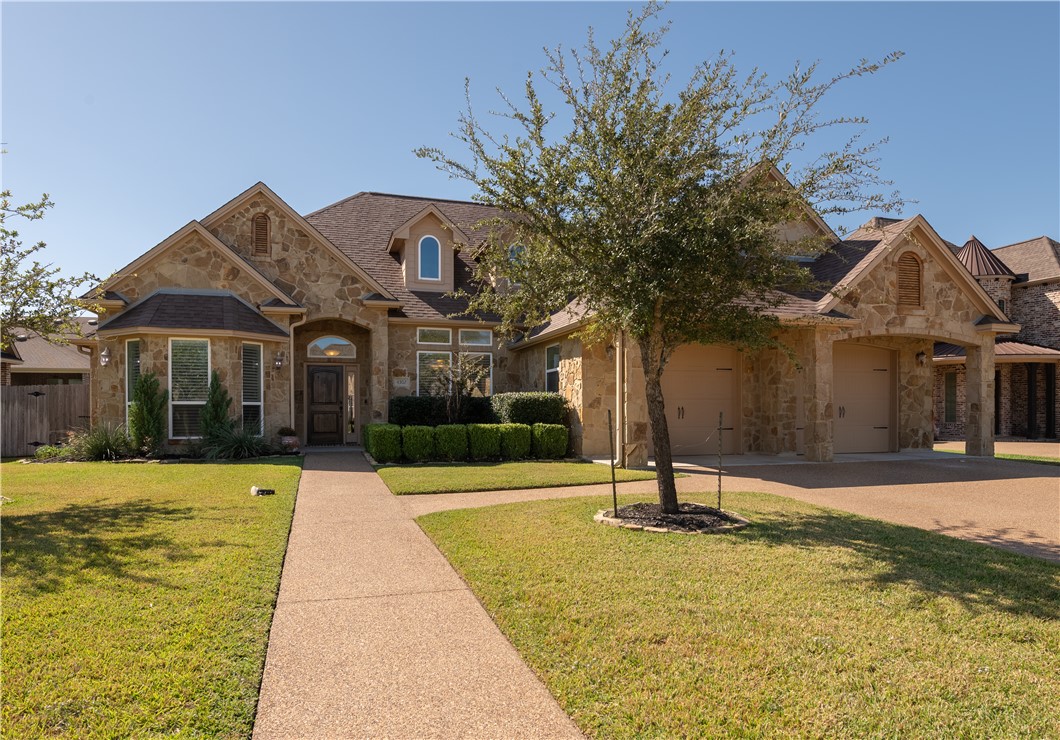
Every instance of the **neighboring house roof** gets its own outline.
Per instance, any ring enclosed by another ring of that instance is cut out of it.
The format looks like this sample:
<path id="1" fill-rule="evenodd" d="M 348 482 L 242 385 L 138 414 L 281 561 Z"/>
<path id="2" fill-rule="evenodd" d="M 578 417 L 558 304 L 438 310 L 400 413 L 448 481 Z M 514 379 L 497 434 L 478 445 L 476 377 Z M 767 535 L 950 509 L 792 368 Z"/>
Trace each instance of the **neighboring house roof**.
<path id="1" fill-rule="evenodd" d="M 391 310 L 391 316 L 431 320 L 463 316 L 467 309 L 467 300 L 429 291 L 411 291 L 406 288 L 397 256 L 387 252 L 393 234 L 421 212 L 439 212 L 445 221 L 460 229 L 468 238 L 468 246 L 472 248 L 481 245 L 486 236 L 486 230 L 473 228 L 480 221 L 501 215 L 500 209 L 472 202 L 444 200 L 371 192 L 362 192 L 307 215 L 305 219 L 352 260 L 360 266 L 402 303 L 402 308 Z M 474 262 L 469 250 L 461 250 L 455 257 L 454 290 L 473 293 L 475 289 L 473 278 Z M 483 320 L 496 321 L 497 316 L 480 316 Z"/>
<path id="2" fill-rule="evenodd" d="M 1017 275 L 1017 283 L 1060 278 L 1060 243 L 1044 235 L 1036 238 L 998 248 L 992 251 Z"/>
<path id="3" fill-rule="evenodd" d="M 1002 276 L 1015 277 L 1015 273 L 994 253 L 989 250 L 982 242 L 972 235 L 956 256 L 974 277 L 985 277 Z"/>
<path id="4" fill-rule="evenodd" d="M 224 291 L 201 291 L 165 289 L 156 292 L 122 313 L 99 325 L 98 332 L 107 333 L 145 328 L 172 330 L 208 330 L 235 333 L 285 337 L 289 336 L 287 332 L 263 316 L 239 297 Z"/>
<path id="5" fill-rule="evenodd" d="M 1031 344 L 1005 340 L 995 342 L 995 362 L 1006 362 L 1051 361 L 1060 362 L 1060 350 Z M 934 348 L 934 361 L 946 364 L 963 361 L 965 357 L 965 347 L 948 343 L 935 343 Z"/>
<path id="6" fill-rule="evenodd" d="M 9 351 L 5 353 L 4 361 L 11 362 L 7 355 L 12 353 L 21 363 L 12 371 L 22 373 L 81 373 L 89 371 L 89 357 L 72 344 L 61 344 L 49 341 L 36 332 L 17 328 L 14 332 L 15 339 Z M 94 318 L 84 317 L 76 317 L 75 321 L 81 327 L 81 332 L 65 336 L 67 340 L 91 335 L 96 329 Z"/>

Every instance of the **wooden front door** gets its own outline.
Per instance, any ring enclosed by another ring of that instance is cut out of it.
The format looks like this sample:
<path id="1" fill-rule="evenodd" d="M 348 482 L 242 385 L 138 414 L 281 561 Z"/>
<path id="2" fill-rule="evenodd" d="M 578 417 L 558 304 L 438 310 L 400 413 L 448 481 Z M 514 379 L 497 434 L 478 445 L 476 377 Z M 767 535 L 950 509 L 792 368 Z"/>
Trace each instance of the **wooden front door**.
<path id="1" fill-rule="evenodd" d="M 307 445 L 338 445 L 343 443 L 343 382 L 344 368 L 335 366 L 309 366 L 307 372 Z"/>

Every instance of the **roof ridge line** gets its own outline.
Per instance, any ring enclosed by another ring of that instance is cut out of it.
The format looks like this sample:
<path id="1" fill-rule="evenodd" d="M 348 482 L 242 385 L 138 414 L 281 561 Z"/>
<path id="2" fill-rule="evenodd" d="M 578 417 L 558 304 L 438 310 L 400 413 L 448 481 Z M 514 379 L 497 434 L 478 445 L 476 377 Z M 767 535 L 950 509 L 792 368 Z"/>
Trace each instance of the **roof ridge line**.
<path id="1" fill-rule="evenodd" d="M 359 191 L 351 195 L 329 204 L 302 216 L 306 219 L 323 211 L 345 203 L 363 195 L 368 194 L 368 191 Z"/>

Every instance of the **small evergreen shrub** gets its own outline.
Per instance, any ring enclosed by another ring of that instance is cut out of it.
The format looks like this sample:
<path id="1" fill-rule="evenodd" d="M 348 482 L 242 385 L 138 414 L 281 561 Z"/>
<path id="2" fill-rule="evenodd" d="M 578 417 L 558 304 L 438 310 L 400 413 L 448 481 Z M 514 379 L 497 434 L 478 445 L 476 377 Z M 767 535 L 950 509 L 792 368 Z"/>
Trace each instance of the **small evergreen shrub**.
<path id="1" fill-rule="evenodd" d="M 446 425 L 435 426 L 435 446 L 437 459 L 450 462 L 457 462 L 466 461 L 468 457 L 468 434 L 466 426 L 461 424 L 455 425 Z"/>
<path id="2" fill-rule="evenodd" d="M 210 460 L 245 459 L 259 457 L 270 454 L 273 450 L 268 441 L 254 431 L 249 430 L 237 425 L 216 427 L 210 436 L 205 438 L 201 441 L 199 449 L 203 458 Z"/>
<path id="3" fill-rule="evenodd" d="M 406 459 L 412 462 L 423 462 L 435 459 L 435 428 L 428 426 L 406 426 L 401 429 L 402 437 L 402 448 Z"/>
<path id="4" fill-rule="evenodd" d="M 532 439 L 532 433 L 530 425 L 508 423 L 499 425 L 501 436 L 501 457 L 505 460 L 516 460 L 525 459 L 530 456 Z"/>
<path id="5" fill-rule="evenodd" d="M 54 459 L 62 457 L 64 452 L 64 448 L 52 445 L 43 445 L 35 449 L 34 458 L 38 460 L 43 460 Z"/>
<path id="6" fill-rule="evenodd" d="M 229 411 L 233 401 L 226 388 L 221 384 L 218 373 L 215 369 L 211 374 L 206 403 L 200 413 L 200 435 L 203 440 L 209 439 L 218 429 L 227 429 L 234 426 L 234 420 L 229 417 Z"/>
<path id="7" fill-rule="evenodd" d="M 402 426 L 415 425 L 436 426 L 447 422 L 445 398 L 443 396 L 426 395 L 422 396 L 399 396 L 391 398 L 389 404 L 389 417 L 390 423 Z"/>
<path id="8" fill-rule="evenodd" d="M 492 424 L 466 424 L 467 430 L 470 458 L 475 461 L 494 460 L 500 458 L 501 444 L 501 436 L 500 425 Z"/>
<path id="9" fill-rule="evenodd" d="M 395 462 L 401 460 L 402 450 L 402 436 L 401 427 L 394 424 L 372 424 L 366 426 L 368 451 L 371 456 L 379 463 Z"/>
<path id="10" fill-rule="evenodd" d="M 539 459 L 564 459 L 567 450 L 569 434 L 567 429 L 564 425 L 539 423 L 532 426 L 532 445 L 534 456 Z"/>
<path id="11" fill-rule="evenodd" d="M 492 408 L 491 397 L 475 396 L 471 396 L 463 399 L 459 422 L 463 424 L 478 423 L 485 424 L 496 423 L 497 419 Z"/>
<path id="12" fill-rule="evenodd" d="M 168 407 L 168 390 L 162 388 L 155 372 L 148 372 L 140 375 L 134 387 L 129 410 L 129 437 L 134 452 L 151 456 L 159 456 L 166 439 L 166 431 Z"/>
<path id="13" fill-rule="evenodd" d="M 125 457 L 129 452 L 129 442 L 124 425 L 111 426 L 107 424 L 103 424 L 71 435 L 69 446 L 71 459 L 89 461 L 112 461 Z"/>
<path id="14" fill-rule="evenodd" d="M 539 423 L 569 425 L 569 414 L 567 401 L 561 394 L 549 392 L 512 392 L 497 394 L 490 398 L 493 414 L 500 423 L 514 423 L 532 425 Z"/>

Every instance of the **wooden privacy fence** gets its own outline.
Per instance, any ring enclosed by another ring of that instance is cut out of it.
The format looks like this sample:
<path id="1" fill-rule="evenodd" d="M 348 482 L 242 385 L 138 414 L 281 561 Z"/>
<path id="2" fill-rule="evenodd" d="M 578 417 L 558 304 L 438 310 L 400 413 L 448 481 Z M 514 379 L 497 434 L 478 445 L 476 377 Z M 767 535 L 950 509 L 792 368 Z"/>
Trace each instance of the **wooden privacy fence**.
<path id="1" fill-rule="evenodd" d="M 87 427 L 89 423 L 89 385 L 27 385 L 27 386 L 0 386 L 0 455 L 7 457 L 32 455 L 40 444 L 53 444 L 60 440 L 67 431 Z"/>

